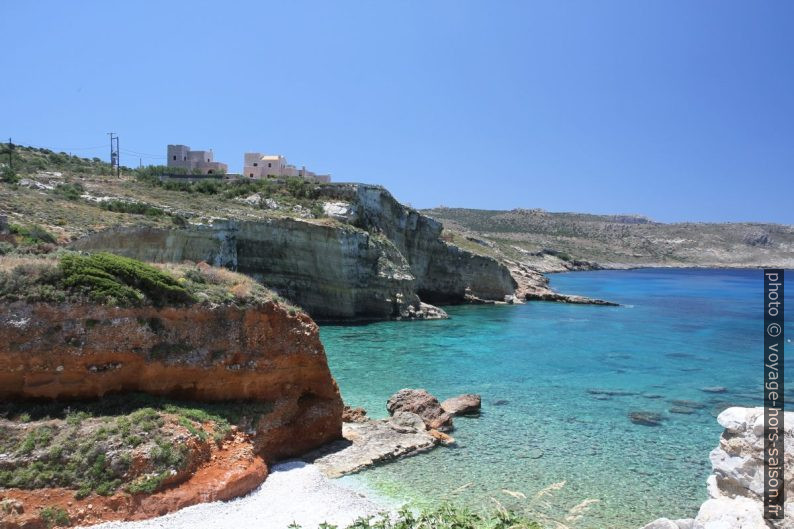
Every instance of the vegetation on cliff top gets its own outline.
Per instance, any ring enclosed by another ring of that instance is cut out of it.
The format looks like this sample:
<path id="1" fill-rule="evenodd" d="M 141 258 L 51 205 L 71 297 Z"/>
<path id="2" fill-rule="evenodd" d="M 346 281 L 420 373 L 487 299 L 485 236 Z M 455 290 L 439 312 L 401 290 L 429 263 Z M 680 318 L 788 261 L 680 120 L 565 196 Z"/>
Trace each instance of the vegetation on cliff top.
<path id="1" fill-rule="evenodd" d="M 168 479 L 185 468 L 190 460 L 187 439 L 194 438 L 197 443 L 214 442 L 220 444 L 230 433 L 233 425 L 246 429 L 272 410 L 272 403 L 263 402 L 203 403 L 178 401 L 139 393 L 107 396 L 100 400 L 65 402 L 7 402 L 0 404 L 0 452 L 6 456 L 0 475 L 0 486 L 27 489 L 58 487 L 75 489 L 78 499 L 92 492 L 107 496 L 122 488 L 132 493 L 151 493 L 161 488 Z"/>
<path id="2" fill-rule="evenodd" d="M 108 164 L 97 159 L 88 159 L 31 147 L 16 146 L 14 153 L 14 179 L 0 179 L 0 215 L 7 215 L 9 224 L 15 224 L 25 229 L 37 224 L 62 245 L 86 234 L 121 226 L 183 227 L 190 223 L 206 223 L 218 218 L 253 220 L 265 218 L 299 217 L 315 223 L 335 224 L 339 221 L 325 216 L 318 184 L 298 178 L 290 178 L 283 181 L 267 180 L 202 180 L 197 182 L 171 181 L 161 182 L 158 177 L 165 171 L 163 167 L 151 166 L 135 169 L 123 168 L 120 179 L 111 172 Z M 11 244 L 18 253 L 43 253 L 54 250 L 56 246 L 38 246 L 20 237 L 15 237 L 0 225 L 0 244 Z M 0 254 L 9 252 L 0 248 Z"/>
<path id="3" fill-rule="evenodd" d="M 189 264 L 152 265 L 136 260 L 107 253 L 85 254 L 63 252 L 57 255 L 40 257 L 0 256 L 0 301 L 59 302 L 89 302 L 121 306 L 155 305 L 160 306 L 205 302 L 214 304 L 259 305 L 269 301 L 274 301 L 286 306 L 289 311 L 296 311 L 295 307 L 287 304 L 279 297 L 249 277 L 203 263 Z"/>

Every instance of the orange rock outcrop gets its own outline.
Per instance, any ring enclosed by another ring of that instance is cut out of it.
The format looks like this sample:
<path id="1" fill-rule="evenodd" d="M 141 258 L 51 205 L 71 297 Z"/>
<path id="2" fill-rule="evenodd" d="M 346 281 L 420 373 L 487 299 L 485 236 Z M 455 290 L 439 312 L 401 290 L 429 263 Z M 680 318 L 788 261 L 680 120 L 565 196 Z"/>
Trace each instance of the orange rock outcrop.
<path id="1" fill-rule="evenodd" d="M 271 302 L 258 307 L 212 306 L 205 304 L 164 308 L 148 307 L 122 308 L 84 304 L 58 304 L 14 302 L 0 305 L 0 399 L 59 398 L 93 398 L 112 393 L 136 391 L 198 401 L 257 400 L 273 402 L 273 411 L 255 425 L 257 452 L 269 459 L 297 455 L 341 436 L 342 403 L 337 386 L 330 373 L 316 324 L 305 314 Z"/>

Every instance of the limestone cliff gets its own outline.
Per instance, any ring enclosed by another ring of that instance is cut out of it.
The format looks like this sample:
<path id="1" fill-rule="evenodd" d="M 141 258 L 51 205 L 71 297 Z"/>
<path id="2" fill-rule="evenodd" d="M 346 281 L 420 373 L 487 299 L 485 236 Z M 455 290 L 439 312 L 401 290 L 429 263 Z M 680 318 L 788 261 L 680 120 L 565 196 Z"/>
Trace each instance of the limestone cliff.
<path id="1" fill-rule="evenodd" d="M 785 502 L 785 519 L 775 522 L 763 519 L 764 431 L 764 408 L 745 408 L 733 407 L 725 410 L 718 417 L 718 421 L 725 429 L 718 446 L 709 454 L 713 471 L 707 482 L 709 499 L 703 503 L 694 519 L 671 520 L 666 518 L 660 518 L 647 525 L 642 529 L 769 529 L 794 527 L 794 503 Z M 794 495 L 794 414 L 786 411 L 784 419 L 785 427 L 784 433 L 785 497 L 790 500 Z"/>
<path id="2" fill-rule="evenodd" d="M 269 458 L 296 455 L 341 436 L 342 400 L 328 367 L 316 324 L 305 314 L 288 310 L 273 301 L 258 307 L 216 306 L 204 304 L 158 308 L 150 306 L 122 308 L 99 305 L 66 303 L 62 304 L 13 302 L 0 305 L 0 400 L 41 398 L 58 399 L 89 398 L 134 391 L 200 401 L 265 401 L 272 404 L 272 411 L 252 426 L 257 450 Z"/>
<path id="3" fill-rule="evenodd" d="M 356 225 L 370 232 L 383 233 L 405 257 L 416 280 L 416 288 L 422 300 L 433 303 L 460 303 L 469 298 L 503 301 L 505 297 L 514 293 L 516 284 L 507 268 L 492 258 L 476 254 L 447 243 L 441 237 L 443 227 L 441 223 L 400 203 L 384 187 L 358 184 L 326 186 L 320 190 L 323 196 L 348 201 L 352 208 L 351 220 Z"/>
<path id="4" fill-rule="evenodd" d="M 160 262 L 201 261 L 235 270 L 255 278 L 302 307 L 318 320 L 385 319 L 414 319 L 444 317 L 444 312 L 425 303 L 458 303 L 476 299 L 501 301 L 515 292 L 516 284 L 507 268 L 493 259 L 469 252 L 441 240 L 441 224 L 399 203 L 384 188 L 358 184 L 326 186 L 320 189 L 321 198 L 334 206 L 332 219 L 263 218 L 259 220 L 216 220 L 208 224 L 177 228 L 134 227 L 100 232 L 75 241 L 71 247 L 81 250 L 103 250 L 143 260 Z"/>

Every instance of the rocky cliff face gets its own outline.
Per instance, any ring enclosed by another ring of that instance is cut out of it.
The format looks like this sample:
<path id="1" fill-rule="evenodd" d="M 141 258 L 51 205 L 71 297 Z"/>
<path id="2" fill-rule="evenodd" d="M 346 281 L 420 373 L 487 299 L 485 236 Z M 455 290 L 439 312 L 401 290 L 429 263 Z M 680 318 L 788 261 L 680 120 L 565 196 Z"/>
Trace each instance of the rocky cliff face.
<path id="1" fill-rule="evenodd" d="M 717 419 L 725 429 L 718 445 L 710 454 L 713 472 L 707 481 L 709 499 L 702 504 L 695 519 L 672 520 L 661 518 L 647 525 L 642 529 L 765 529 L 794 527 L 794 503 L 786 502 L 785 509 L 786 515 L 784 520 L 776 522 L 763 519 L 764 427 L 764 408 L 744 408 L 732 407 L 722 412 Z M 785 426 L 785 494 L 788 499 L 794 498 L 794 426 L 794 413 L 786 412 L 784 418 Z"/>
<path id="2" fill-rule="evenodd" d="M 202 261 L 239 271 L 255 278 L 303 307 L 317 320 L 386 319 L 414 319 L 444 317 L 443 311 L 422 303 L 460 303 L 471 299 L 502 300 L 515 292 L 516 284 L 506 267 L 490 258 L 473 254 L 440 240 L 441 224 L 399 203 L 384 188 L 356 184 L 321 187 L 320 193 L 335 221 L 276 218 L 247 221 L 225 220 L 183 229 L 131 228 L 101 232 L 76 241 L 72 247 L 82 250 L 103 250 L 147 261 Z"/>
<path id="3" fill-rule="evenodd" d="M 269 458 L 296 455 L 341 437 L 342 400 L 328 367 L 316 325 L 304 313 L 292 313 L 272 301 L 258 307 L 212 306 L 206 304 L 160 308 L 151 307 L 117 308 L 97 305 L 14 302 L 0 305 L 0 399 L 61 399 L 101 397 L 106 394 L 135 391 L 201 401 L 264 401 L 272 403 L 272 411 L 252 426 L 257 450 Z"/>
<path id="4" fill-rule="evenodd" d="M 405 257 L 416 280 L 416 289 L 423 300 L 432 303 L 462 303 L 468 298 L 503 301 L 505 296 L 513 294 L 517 286 L 506 267 L 491 258 L 475 254 L 441 240 L 442 224 L 437 221 L 401 204 L 385 189 L 379 186 L 352 184 L 345 186 L 326 186 L 321 190 L 324 196 L 347 201 L 351 206 L 351 221 L 367 231 L 384 234 Z"/>
<path id="5" fill-rule="evenodd" d="M 306 309 L 317 320 L 410 318 L 427 316 L 428 312 L 415 293 L 414 279 L 404 258 L 387 240 L 350 227 L 329 226 L 295 219 L 268 219 L 254 222 L 220 221 L 210 225 L 178 230 L 168 230 L 153 228 L 133 228 L 120 231 L 104 232 L 76 242 L 73 247 L 84 250 L 103 250 L 147 261 L 178 262 L 183 260 L 202 261 L 236 270 L 255 278 Z"/>

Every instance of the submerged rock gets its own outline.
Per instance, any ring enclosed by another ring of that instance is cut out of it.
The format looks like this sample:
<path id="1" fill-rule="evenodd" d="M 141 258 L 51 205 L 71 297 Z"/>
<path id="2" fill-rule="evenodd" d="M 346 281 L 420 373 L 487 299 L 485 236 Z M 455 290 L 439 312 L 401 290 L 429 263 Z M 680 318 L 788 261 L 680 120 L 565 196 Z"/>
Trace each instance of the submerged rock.
<path id="1" fill-rule="evenodd" d="M 712 387 L 707 387 L 701 388 L 701 391 L 709 393 L 723 393 L 727 392 L 727 388 L 726 388 L 722 386 L 710 386 Z"/>
<path id="2" fill-rule="evenodd" d="M 391 416 L 400 411 L 405 411 L 414 413 L 421 417 L 428 429 L 435 429 L 444 432 L 453 430 L 453 424 L 452 415 L 443 410 L 437 398 L 432 395 L 424 389 L 402 389 L 389 398 L 387 404 L 387 410 Z"/>
<path id="3" fill-rule="evenodd" d="M 633 423 L 641 425 L 650 426 L 660 426 L 663 419 L 662 415 L 656 412 L 644 411 L 635 411 L 629 413 L 629 418 Z"/>
<path id="4" fill-rule="evenodd" d="M 615 396 L 629 396 L 636 395 L 636 392 L 623 390 L 616 390 L 596 388 L 592 388 L 587 390 L 588 393 L 592 395 L 601 395 L 610 397 Z"/>
<path id="5" fill-rule="evenodd" d="M 701 409 L 706 407 L 706 405 L 702 403 L 696 401 L 679 399 L 675 399 L 670 402 L 675 406 L 684 407 L 694 409 Z"/>
<path id="6" fill-rule="evenodd" d="M 696 409 L 685 406 L 672 406 L 669 410 L 670 413 L 679 414 L 694 414 L 696 411 Z"/>
<path id="7" fill-rule="evenodd" d="M 466 394 L 447 399 L 441 403 L 441 406 L 444 411 L 454 416 L 458 415 L 477 414 L 480 412 L 481 406 L 481 399 L 480 395 L 474 394 Z"/>

